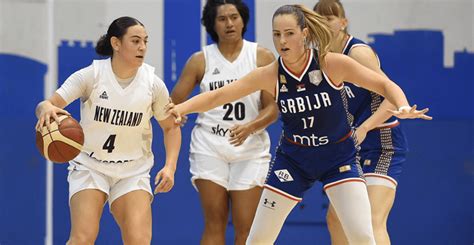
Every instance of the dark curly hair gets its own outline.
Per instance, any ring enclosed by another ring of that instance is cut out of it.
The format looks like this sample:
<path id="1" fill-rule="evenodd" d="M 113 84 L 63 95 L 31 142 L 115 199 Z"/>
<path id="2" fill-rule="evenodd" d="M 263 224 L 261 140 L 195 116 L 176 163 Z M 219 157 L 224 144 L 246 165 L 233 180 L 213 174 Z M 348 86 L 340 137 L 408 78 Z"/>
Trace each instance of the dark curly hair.
<path id="1" fill-rule="evenodd" d="M 245 3 L 240 0 L 208 0 L 205 5 L 203 9 L 201 21 L 202 25 L 205 26 L 207 32 L 211 37 L 213 41 L 217 43 L 219 40 L 217 33 L 214 29 L 216 16 L 217 16 L 217 8 L 222 5 L 229 4 L 234 5 L 237 9 L 240 15 L 243 20 L 244 26 L 242 32 L 242 36 L 244 35 L 247 29 L 247 25 L 249 20 L 249 8 Z"/>

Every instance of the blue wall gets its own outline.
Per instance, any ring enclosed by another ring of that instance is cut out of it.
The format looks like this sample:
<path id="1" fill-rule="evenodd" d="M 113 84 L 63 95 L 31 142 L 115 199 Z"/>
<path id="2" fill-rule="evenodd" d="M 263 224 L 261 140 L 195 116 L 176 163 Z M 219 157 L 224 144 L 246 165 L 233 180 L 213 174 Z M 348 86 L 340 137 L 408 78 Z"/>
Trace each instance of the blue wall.
<path id="1" fill-rule="evenodd" d="M 404 121 L 402 125 L 406 130 L 410 146 L 410 153 L 401 178 L 396 201 L 389 220 L 389 226 L 393 244 L 472 244 L 474 231 L 474 200 L 474 103 L 472 95 L 474 78 L 474 54 L 461 50 L 454 54 L 454 66 L 449 68 L 443 66 L 443 33 L 435 30 L 398 30 L 392 35 L 373 34 L 371 44 L 379 55 L 386 73 L 403 88 L 412 102 L 424 107 L 430 107 L 435 121 Z M 43 97 L 43 84 L 47 66 L 31 59 L 7 54 L 0 54 L 0 136 L 5 141 L 0 148 L 0 244 L 42 244 L 45 236 L 45 179 L 46 167 L 34 144 L 34 107 Z M 198 244 L 203 224 L 198 196 L 190 184 L 188 154 L 190 133 L 193 123 L 188 123 L 183 129 L 183 144 L 176 176 L 176 184 L 172 192 L 155 196 L 153 204 L 153 223 L 154 244 Z M 199 1 L 165 1 L 164 78 L 170 92 L 188 57 L 200 49 L 200 25 L 199 21 L 182 23 L 181 16 L 196 20 L 200 18 Z M 324 218 L 328 203 L 320 185 L 315 185 L 289 217 L 278 239 L 278 244 L 330 244 Z M 64 244 L 69 234 L 68 186 L 66 165 L 54 165 L 54 244 Z M 78 42 L 70 44 L 63 42 L 58 47 L 58 75 L 60 83 L 74 71 L 88 65 L 96 56 L 91 42 L 82 47 Z M 119 230 L 106 207 L 97 244 L 120 244 Z M 158 125 L 154 123 L 155 140 L 153 146 L 156 157 L 156 164 L 152 171 L 152 177 L 161 168 L 164 161 L 161 132 Z M 280 126 L 276 122 L 269 130 L 274 145 L 279 136 Z M 78 119 L 79 105 L 75 102 L 67 108 Z M 255 31 L 253 21 L 246 37 L 254 41 Z M 232 229 L 228 230 L 228 243 L 232 244 Z M 255 1 L 247 1 L 252 8 Z M 179 11 L 180 15 L 167 14 Z M 251 21 L 255 19 L 252 12 Z"/>

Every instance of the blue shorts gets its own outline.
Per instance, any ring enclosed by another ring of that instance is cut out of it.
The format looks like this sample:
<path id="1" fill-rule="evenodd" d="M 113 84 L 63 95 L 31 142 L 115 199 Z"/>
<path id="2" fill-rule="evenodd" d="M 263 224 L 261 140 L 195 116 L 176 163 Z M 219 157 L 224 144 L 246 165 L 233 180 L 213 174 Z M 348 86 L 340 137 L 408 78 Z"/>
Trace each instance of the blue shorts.
<path id="1" fill-rule="evenodd" d="M 406 159 L 406 154 L 408 150 L 406 138 L 400 126 L 398 126 L 391 128 L 385 128 L 373 130 L 368 133 L 364 141 L 361 145 L 361 148 L 358 154 L 360 158 L 360 162 L 365 176 L 376 176 L 385 178 L 397 185 L 399 179 L 402 171 L 402 166 Z"/>
<path id="2" fill-rule="evenodd" d="M 404 133 L 400 125 L 392 128 L 388 127 L 379 129 L 375 129 L 368 132 L 365 139 L 360 146 L 362 152 L 366 152 L 375 151 L 379 152 L 382 150 L 388 150 L 398 152 L 408 152 L 408 144 Z"/>
<path id="3" fill-rule="evenodd" d="M 402 171 L 403 164 L 406 160 L 406 152 L 380 151 L 382 152 L 375 152 L 359 153 L 360 157 L 360 164 L 362 165 L 362 169 L 365 176 L 379 176 L 383 178 L 384 176 L 388 176 L 390 181 L 397 185 Z"/>
<path id="4" fill-rule="evenodd" d="M 357 181 L 363 181 L 361 168 L 356 159 L 356 151 L 352 137 L 346 140 L 336 144 L 326 145 L 322 147 L 309 147 L 294 145 L 283 138 L 280 145 L 277 149 L 275 157 L 271 165 L 267 178 L 265 187 L 297 201 L 301 201 L 304 194 L 308 189 L 312 187 L 315 181 L 321 181 L 325 187 L 344 180 L 353 179 Z"/>

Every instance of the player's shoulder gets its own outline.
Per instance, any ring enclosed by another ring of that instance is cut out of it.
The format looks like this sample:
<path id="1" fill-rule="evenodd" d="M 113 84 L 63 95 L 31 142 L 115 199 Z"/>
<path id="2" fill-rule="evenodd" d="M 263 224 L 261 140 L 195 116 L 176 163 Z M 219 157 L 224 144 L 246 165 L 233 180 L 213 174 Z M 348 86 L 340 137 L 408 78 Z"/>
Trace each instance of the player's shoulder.
<path id="1" fill-rule="evenodd" d="M 199 51 L 192 54 L 187 61 L 183 70 L 184 73 L 184 71 L 189 72 L 193 72 L 198 73 L 200 74 L 204 72 L 206 64 L 205 56 L 203 51 Z"/>
<path id="2" fill-rule="evenodd" d="M 257 65 L 258 67 L 263 66 L 265 66 L 275 61 L 275 57 L 272 51 L 262 46 L 258 45 L 257 48 Z"/>
<path id="3" fill-rule="evenodd" d="M 201 50 L 194 53 L 189 57 L 188 62 L 188 63 L 197 64 L 205 62 L 205 58 L 204 51 Z"/>
<path id="4" fill-rule="evenodd" d="M 109 58 L 105 58 L 107 59 L 94 59 L 91 64 L 90 66 L 96 67 L 96 68 L 100 69 L 104 69 L 105 67 L 106 66 L 111 64 L 111 59 Z"/>
<path id="5" fill-rule="evenodd" d="M 353 47 L 350 51 L 348 55 L 350 57 L 355 60 L 360 62 L 365 60 L 369 60 L 378 61 L 377 56 L 375 52 L 370 46 L 366 45 L 358 45 L 360 46 Z"/>

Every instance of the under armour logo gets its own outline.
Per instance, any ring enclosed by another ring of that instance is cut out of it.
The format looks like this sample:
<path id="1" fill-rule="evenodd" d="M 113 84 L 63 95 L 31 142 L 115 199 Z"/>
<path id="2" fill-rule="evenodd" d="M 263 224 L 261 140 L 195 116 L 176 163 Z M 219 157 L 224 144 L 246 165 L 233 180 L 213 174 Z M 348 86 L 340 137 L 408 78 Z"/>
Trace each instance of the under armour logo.
<path id="1" fill-rule="evenodd" d="M 215 68 L 212 74 L 213 75 L 215 75 L 220 74 L 220 70 L 219 72 L 218 68 Z"/>
<path id="2" fill-rule="evenodd" d="M 108 95 L 107 95 L 106 91 L 103 91 L 101 95 L 100 94 L 99 98 L 104 99 L 108 99 Z"/>
<path id="3" fill-rule="evenodd" d="M 276 202 L 274 201 L 268 201 L 267 197 L 266 199 L 265 197 L 263 205 L 268 208 L 273 209 L 275 208 L 276 204 Z"/>

